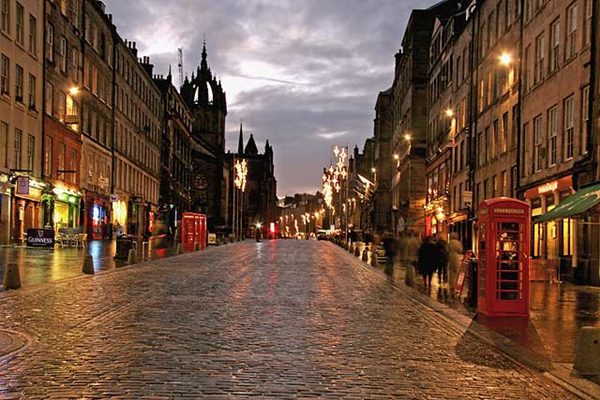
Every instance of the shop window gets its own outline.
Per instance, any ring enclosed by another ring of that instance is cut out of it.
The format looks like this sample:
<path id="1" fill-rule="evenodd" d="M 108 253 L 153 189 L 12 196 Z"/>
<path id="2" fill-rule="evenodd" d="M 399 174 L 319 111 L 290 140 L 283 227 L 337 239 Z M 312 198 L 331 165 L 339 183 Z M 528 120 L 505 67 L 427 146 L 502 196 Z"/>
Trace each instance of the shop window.
<path id="1" fill-rule="evenodd" d="M 71 95 L 66 95 L 66 113 L 65 122 L 67 126 L 71 129 L 75 131 L 79 131 L 79 106 L 78 104 Z"/>

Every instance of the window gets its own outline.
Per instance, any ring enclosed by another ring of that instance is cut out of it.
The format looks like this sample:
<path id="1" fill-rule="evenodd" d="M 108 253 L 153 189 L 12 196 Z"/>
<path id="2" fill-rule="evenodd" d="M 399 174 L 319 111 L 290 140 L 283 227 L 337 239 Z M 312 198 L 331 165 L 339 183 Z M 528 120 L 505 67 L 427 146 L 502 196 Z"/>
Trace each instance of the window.
<path id="1" fill-rule="evenodd" d="M 549 166 L 553 166 L 556 165 L 558 157 L 557 151 L 558 143 L 558 111 L 556 106 L 548 110 L 548 120 L 547 127 L 548 131 L 549 147 Z"/>
<path id="2" fill-rule="evenodd" d="M 501 148 L 502 150 L 502 146 L 500 142 L 499 122 L 496 118 L 493 123 L 493 137 L 491 145 L 491 159 L 496 158 L 497 154 L 497 153 Z"/>
<path id="3" fill-rule="evenodd" d="M 78 103 L 76 103 L 74 99 L 71 95 L 66 95 L 66 115 L 65 119 L 66 125 L 75 131 L 79 131 L 79 108 Z"/>
<path id="4" fill-rule="evenodd" d="M 24 71 L 22 67 L 20 65 L 16 64 L 15 71 L 15 97 L 16 101 L 21 102 L 23 102 L 23 93 L 24 75 Z"/>
<path id="5" fill-rule="evenodd" d="M 484 164 L 485 160 L 485 149 L 484 136 L 482 132 L 480 132 L 478 136 L 479 138 L 479 152 L 478 156 L 479 164 L 480 166 Z"/>
<path id="6" fill-rule="evenodd" d="M 24 10 L 23 5 L 21 5 L 18 1 L 16 4 L 16 42 L 21 45 L 24 45 Z"/>
<path id="7" fill-rule="evenodd" d="M 573 157 L 574 143 L 574 101 L 573 96 L 571 96 L 565 100 L 564 105 L 564 125 L 565 155 L 565 159 L 570 159 Z"/>
<path id="8" fill-rule="evenodd" d="M 584 46 L 587 46 L 591 44 L 592 30 L 593 32 L 592 25 L 592 0 L 585 0 L 585 5 L 584 28 Z"/>
<path id="9" fill-rule="evenodd" d="M 509 125 L 509 113 L 505 112 L 502 117 L 502 138 L 503 136 L 501 152 L 507 152 L 507 151 L 510 145 Z"/>
<path id="10" fill-rule="evenodd" d="M 77 168 L 78 162 L 78 154 L 76 150 L 72 149 L 71 149 L 70 153 L 69 168 L 71 171 L 75 171 L 79 168 Z M 70 178 L 70 182 L 75 184 L 77 179 L 77 174 L 69 174 Z"/>
<path id="11" fill-rule="evenodd" d="M 522 146 L 525 150 L 525 156 L 521 158 L 521 168 L 524 172 L 524 176 L 528 175 L 529 171 L 530 171 L 528 162 L 531 160 L 531 172 L 535 171 L 535 162 L 530 154 L 531 149 L 533 149 L 533 141 L 530 135 L 530 125 L 527 121 L 523 126 L 521 134 L 522 142 Z M 530 144 L 532 145 L 530 149 Z"/>
<path id="12" fill-rule="evenodd" d="M 29 52 L 33 54 L 33 55 L 37 55 L 37 22 L 36 18 L 32 15 L 30 13 L 29 20 Z"/>
<path id="13" fill-rule="evenodd" d="M 36 108 L 36 95 L 37 91 L 36 84 L 37 86 L 37 81 L 35 76 L 31 74 L 29 74 L 28 103 L 28 105 L 31 110 L 35 110 Z"/>
<path id="14" fill-rule="evenodd" d="M 534 73 L 534 85 L 542 81 L 544 77 L 544 67 L 545 45 L 545 38 L 543 33 L 536 38 L 535 58 Z"/>
<path id="15" fill-rule="evenodd" d="M 66 16 L 67 14 L 67 12 L 68 0 L 60 0 L 60 9 L 62 14 Z"/>
<path id="16" fill-rule="evenodd" d="M 581 154 L 585 154 L 587 151 L 587 147 L 589 131 L 589 86 L 587 86 L 582 89 L 582 126 L 581 149 Z"/>
<path id="17" fill-rule="evenodd" d="M 52 164 L 53 144 L 53 140 L 51 136 L 46 136 L 45 139 L 45 143 L 44 166 L 44 175 L 47 177 L 52 177 Z"/>
<path id="18" fill-rule="evenodd" d="M 15 163 L 15 169 L 21 169 L 22 149 L 22 131 L 19 129 L 15 129 L 14 145 Z"/>
<path id="19" fill-rule="evenodd" d="M 533 122 L 534 136 L 534 172 L 540 172 L 543 166 L 543 153 L 542 144 L 543 140 L 542 127 L 542 116 L 540 115 L 535 117 Z"/>
<path id="20" fill-rule="evenodd" d="M 58 117 L 60 121 L 64 123 L 65 122 L 66 104 L 66 95 L 62 91 L 58 91 Z"/>
<path id="21" fill-rule="evenodd" d="M 53 115 L 54 113 L 54 90 L 53 86 L 50 82 L 46 82 L 45 101 L 45 112 L 49 115 Z"/>
<path id="22" fill-rule="evenodd" d="M 59 143 L 58 155 L 58 159 L 57 172 L 62 171 L 64 172 L 65 168 L 65 161 L 66 147 L 64 143 Z M 64 178 L 64 177 L 65 176 L 61 175 L 60 176 Z"/>
<path id="23" fill-rule="evenodd" d="M 526 47 L 525 52 L 525 62 L 524 83 L 524 87 L 527 91 L 531 88 L 533 81 L 532 69 L 531 52 L 531 45 L 530 45 Z"/>
<path id="24" fill-rule="evenodd" d="M 511 18 L 510 8 L 510 4 L 512 0 L 505 0 L 504 3 L 504 30 L 508 32 L 508 29 L 512 23 Z"/>
<path id="25" fill-rule="evenodd" d="M 0 121 L 0 146 L 5 150 L 0 152 L 1 159 L 0 160 L 0 165 L 4 166 L 5 168 L 8 167 L 8 140 L 9 126 L 5 121 Z"/>
<path id="26" fill-rule="evenodd" d="M 550 29 L 550 42 L 549 65 L 549 72 L 551 73 L 557 70 L 559 66 L 559 62 L 560 30 L 560 21 L 557 19 L 551 24 Z"/>
<path id="27" fill-rule="evenodd" d="M 489 126 L 485 128 L 484 141 L 484 151 L 485 159 L 484 159 L 486 163 L 489 162 L 490 158 L 490 139 L 491 141 L 490 132 L 490 128 Z"/>
<path id="28" fill-rule="evenodd" d="M 0 27 L 2 31 L 8 34 L 10 34 L 10 0 L 1 0 L 1 16 Z"/>
<path id="29" fill-rule="evenodd" d="M 9 94 L 10 70 L 10 62 L 9 58 L 2 54 L 1 56 L 0 75 L 0 90 L 1 94 L 5 95 Z"/>
<path id="30" fill-rule="evenodd" d="M 28 170 L 33 172 L 34 168 L 34 164 L 35 144 L 35 137 L 29 133 L 28 137 L 27 148 L 27 155 L 26 153 L 27 161 L 27 168 Z"/>
<path id="31" fill-rule="evenodd" d="M 496 197 L 498 193 L 498 182 L 497 175 L 494 175 L 492 181 L 492 197 Z"/>
<path id="32" fill-rule="evenodd" d="M 501 174 L 501 190 L 500 195 L 503 196 L 510 196 L 509 191 L 507 177 L 507 172 L 505 169 Z"/>
<path id="33" fill-rule="evenodd" d="M 46 36 L 47 34 L 46 43 L 46 57 L 50 62 L 54 62 L 54 28 L 52 24 L 48 23 L 47 22 L 46 29 L 47 29 Z"/>
<path id="34" fill-rule="evenodd" d="M 565 57 L 567 60 L 575 56 L 577 51 L 577 4 L 573 3 L 572 5 L 568 7 L 567 12 L 566 32 L 567 36 L 566 44 Z"/>
<path id="35" fill-rule="evenodd" d="M 60 68 L 61 72 L 66 72 L 67 70 L 67 40 L 63 35 L 61 38 L 59 51 L 60 59 Z"/>

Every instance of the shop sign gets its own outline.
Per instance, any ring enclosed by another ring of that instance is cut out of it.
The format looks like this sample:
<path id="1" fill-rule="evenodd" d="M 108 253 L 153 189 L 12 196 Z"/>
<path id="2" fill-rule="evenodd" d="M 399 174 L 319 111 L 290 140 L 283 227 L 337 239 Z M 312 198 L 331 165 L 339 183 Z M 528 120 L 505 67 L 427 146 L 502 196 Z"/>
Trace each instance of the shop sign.
<path id="1" fill-rule="evenodd" d="M 55 243 L 55 235 L 54 230 L 50 229 L 27 229 L 27 246 L 32 247 L 53 248 Z"/>
<path id="2" fill-rule="evenodd" d="M 217 244 L 217 235 L 213 233 L 209 233 L 208 236 L 208 244 L 215 245 Z"/>
<path id="3" fill-rule="evenodd" d="M 525 198 L 533 199 L 542 195 L 564 190 L 572 187 L 572 176 L 567 176 L 562 178 L 552 181 L 547 182 L 541 185 L 528 190 L 525 193 Z"/>
<path id="4" fill-rule="evenodd" d="M 471 191 L 464 191 L 463 194 L 463 202 L 465 206 L 469 206 L 472 204 L 473 198 L 473 192 Z"/>
<path id="5" fill-rule="evenodd" d="M 21 176 L 17 177 L 17 183 L 16 190 L 17 190 L 16 194 L 21 195 L 29 195 L 29 177 L 27 176 Z"/>
<path id="6" fill-rule="evenodd" d="M 110 199 L 111 202 L 113 203 L 117 203 L 119 201 L 119 197 L 118 194 L 111 194 Z"/>

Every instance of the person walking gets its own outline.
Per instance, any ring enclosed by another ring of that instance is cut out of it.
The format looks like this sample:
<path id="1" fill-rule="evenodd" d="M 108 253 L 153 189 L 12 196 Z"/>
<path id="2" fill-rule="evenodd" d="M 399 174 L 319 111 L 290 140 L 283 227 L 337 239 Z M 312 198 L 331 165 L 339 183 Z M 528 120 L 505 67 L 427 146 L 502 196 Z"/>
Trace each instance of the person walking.
<path id="1" fill-rule="evenodd" d="M 387 275 L 393 277 L 395 259 L 398 253 L 398 243 L 396 239 L 391 232 L 387 232 L 384 234 L 383 245 L 385 251 L 386 259 L 386 263 L 384 271 Z"/>
<path id="2" fill-rule="evenodd" d="M 436 234 L 434 242 L 434 250 L 436 262 L 435 261 L 438 278 L 438 284 L 441 286 L 443 283 L 448 281 L 448 267 L 449 255 L 447 246 L 447 242 L 444 240 L 440 234 Z"/>
<path id="3" fill-rule="evenodd" d="M 450 234 L 450 240 L 448 244 L 449 255 L 448 272 L 448 276 L 449 288 L 452 293 L 455 287 L 456 279 L 458 273 L 460 268 L 461 259 L 463 255 L 463 246 L 461 242 L 458 238 L 458 234 L 454 232 Z"/>
<path id="4" fill-rule="evenodd" d="M 437 258 L 436 245 L 432 241 L 431 237 L 426 237 L 425 239 L 419 248 L 418 253 L 418 269 L 423 278 L 423 282 L 425 289 L 431 289 L 431 285 L 433 274 L 436 269 L 438 260 Z"/>
<path id="5" fill-rule="evenodd" d="M 403 256 L 405 264 L 406 270 L 405 283 L 409 286 L 413 286 L 415 282 L 416 269 L 418 269 L 419 249 L 421 245 L 418 234 L 414 231 L 411 230 L 405 238 L 405 242 L 403 248 Z"/>

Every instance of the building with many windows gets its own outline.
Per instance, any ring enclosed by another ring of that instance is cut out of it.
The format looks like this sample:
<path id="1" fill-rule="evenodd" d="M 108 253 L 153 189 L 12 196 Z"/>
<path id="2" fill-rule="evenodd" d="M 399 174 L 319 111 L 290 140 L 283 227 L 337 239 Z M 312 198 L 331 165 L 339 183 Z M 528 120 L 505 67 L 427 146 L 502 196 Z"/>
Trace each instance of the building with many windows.
<path id="1" fill-rule="evenodd" d="M 47 185 L 44 191 L 44 226 L 49 226 L 55 229 L 80 227 L 84 222 L 81 217 L 81 211 L 84 206 L 82 202 L 82 195 L 79 189 L 80 179 L 80 165 L 82 144 L 81 135 L 82 65 L 81 40 L 81 2 L 54 1 L 46 0 L 45 26 L 46 30 L 45 63 L 44 112 L 42 174 Z"/>
<path id="2" fill-rule="evenodd" d="M 43 0 L 0 0 L 0 194 L 0 243 L 24 240 L 27 229 L 42 226 L 42 197 L 46 186 L 43 182 L 40 159 L 42 142 L 41 137 L 43 116 L 42 112 L 43 58 Z"/>
<path id="3" fill-rule="evenodd" d="M 160 180 L 160 144 L 162 139 L 164 111 L 162 95 L 152 76 L 152 66 L 147 56 L 138 61 L 138 53 L 135 42 L 124 41 L 115 33 L 114 39 L 115 49 L 114 113 L 115 117 L 113 183 L 111 192 L 116 196 L 112 200 L 114 226 L 119 225 L 124 233 L 140 237 L 147 236 L 151 233 L 152 226 L 159 202 Z"/>

